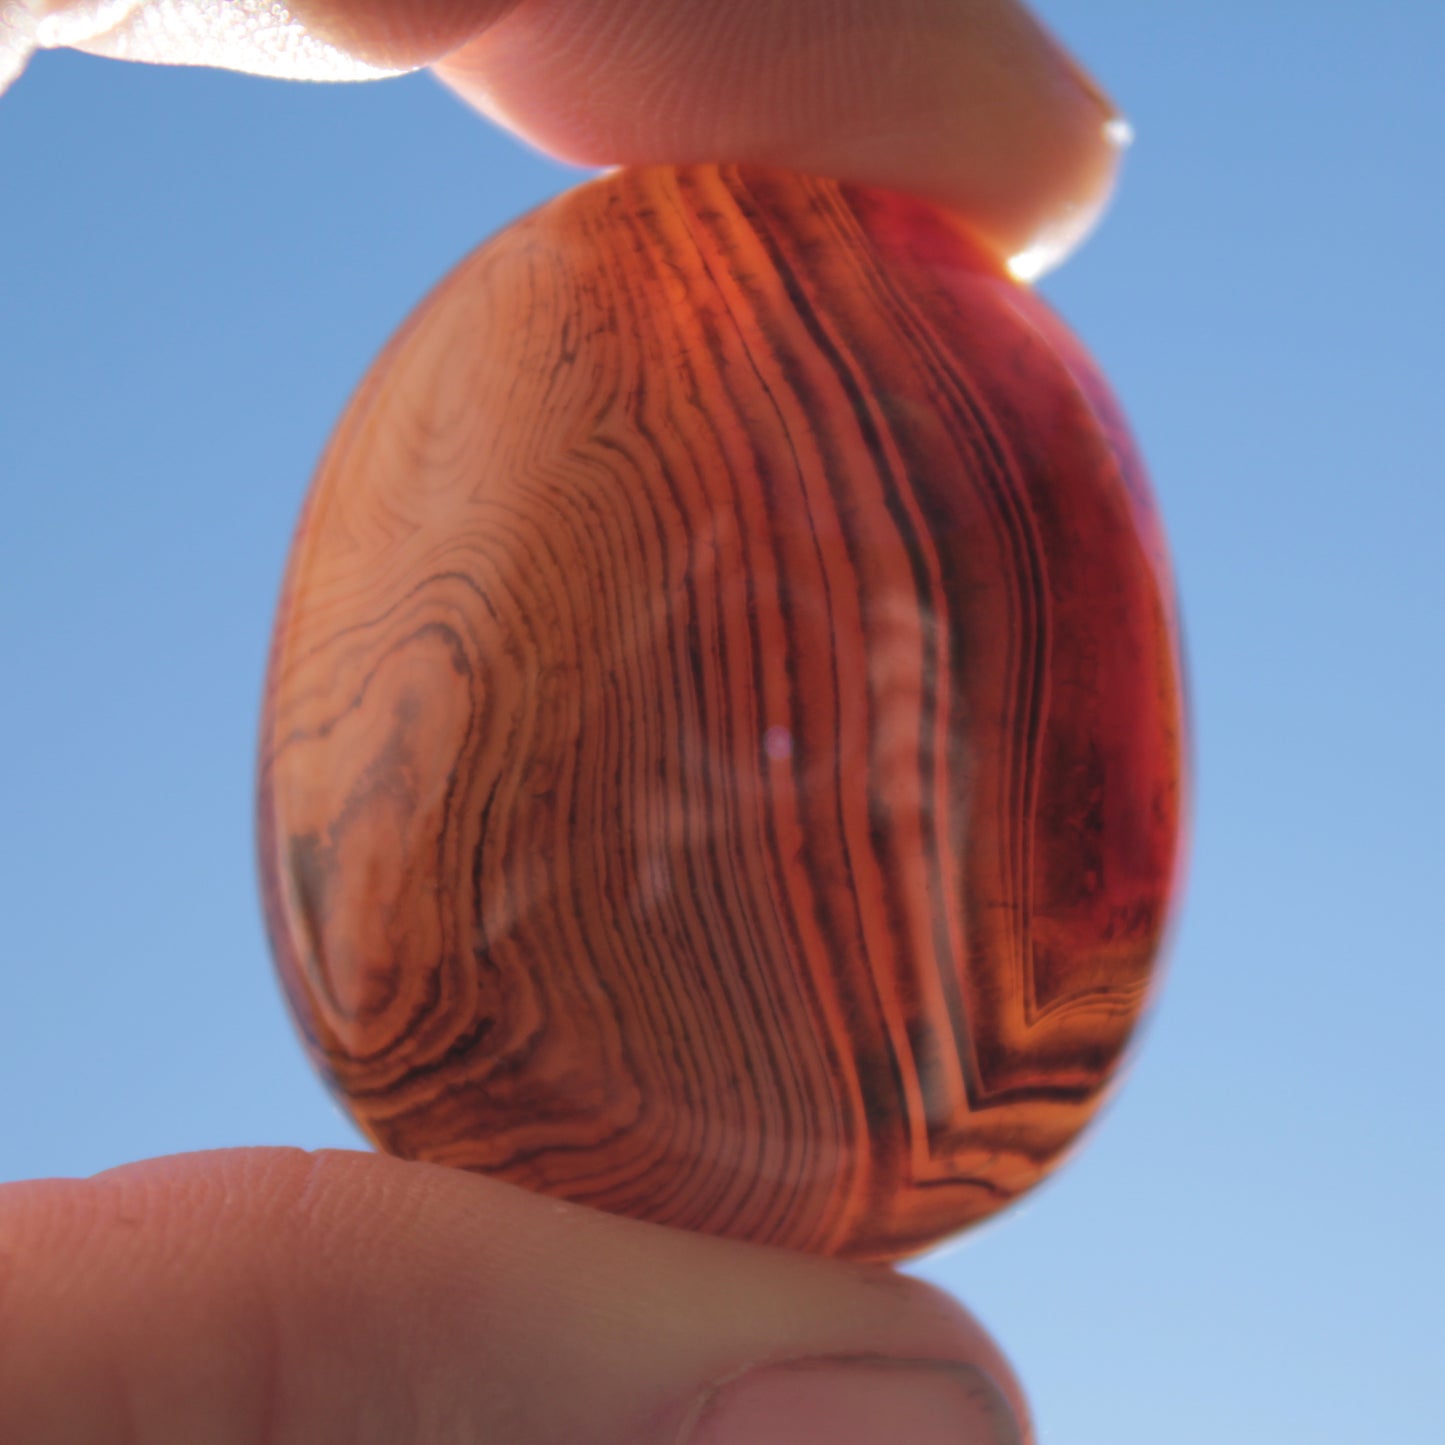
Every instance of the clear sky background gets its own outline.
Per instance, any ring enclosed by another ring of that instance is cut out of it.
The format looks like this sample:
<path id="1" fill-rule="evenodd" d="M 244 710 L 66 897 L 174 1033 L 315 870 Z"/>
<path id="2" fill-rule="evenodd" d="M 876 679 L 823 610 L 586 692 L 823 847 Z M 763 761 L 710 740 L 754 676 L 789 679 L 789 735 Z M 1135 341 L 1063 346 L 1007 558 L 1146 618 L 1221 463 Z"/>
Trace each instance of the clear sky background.
<path id="1" fill-rule="evenodd" d="M 1445 502 L 1445 5 L 1285 0 L 1050 0 L 1041 11 L 1099 73 L 1139 132 L 1116 206 L 1095 240 L 1044 288 L 1101 359 L 1137 428 L 1173 537 L 1187 620 L 1198 737 L 1192 879 L 1165 990 L 1119 1098 L 1070 1168 L 1004 1220 L 918 1267 L 973 1305 L 1013 1355 L 1033 1394 L 1045 1445 L 1336 1445 L 1440 1439 L 1445 1408 L 1445 1200 L 1442 747 Z M 302 1058 L 272 978 L 254 890 L 250 778 L 265 646 L 290 532 L 313 463 L 360 372 L 416 300 L 474 244 L 575 177 L 494 132 L 426 77 L 359 87 L 308 87 L 43 54 L 0 107 L 0 1179 L 89 1173 L 134 1157 L 220 1145 L 356 1143 Z"/>

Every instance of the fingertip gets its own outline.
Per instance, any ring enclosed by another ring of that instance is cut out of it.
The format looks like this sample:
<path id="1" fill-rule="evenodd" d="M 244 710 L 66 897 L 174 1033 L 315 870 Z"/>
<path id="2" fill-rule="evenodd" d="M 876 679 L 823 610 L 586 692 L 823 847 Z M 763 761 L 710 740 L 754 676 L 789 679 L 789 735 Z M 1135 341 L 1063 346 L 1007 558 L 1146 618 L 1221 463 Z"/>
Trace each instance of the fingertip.
<path id="1" fill-rule="evenodd" d="M 953 1410 L 964 1442 L 1027 1438 L 980 1434 L 998 1418 L 1027 1420 L 1021 1393 L 999 1351 L 967 1313 L 937 1290 L 878 1266 L 849 1265 L 621 1220 L 449 1169 L 360 1154 L 254 1150 L 154 1160 L 88 1180 L 0 1188 L 0 1251 L 12 1261 L 0 1294 L 0 1439 L 43 1445 L 128 1438 L 290 1443 L 348 1439 L 500 1439 L 512 1444 L 677 1445 L 703 1419 L 754 1421 L 763 1409 L 790 1441 L 845 1439 L 797 1425 L 805 1408 L 824 1423 L 836 1417 L 837 1391 L 817 1391 L 818 1367 L 846 1373 L 849 1390 L 875 1414 L 891 1408 L 900 1439 L 925 1410 Z M 727 1390 L 756 1370 L 773 1371 L 745 1396 Z"/>
<path id="2" fill-rule="evenodd" d="M 739 0 L 723 8 L 698 0 L 617 0 L 605 7 L 578 0 L 527 0 L 518 9 L 438 64 L 438 75 L 469 102 L 542 149 L 577 164 L 600 165 L 728 161 L 787 166 L 850 181 L 903 190 L 948 206 L 966 218 L 985 244 L 1032 277 L 1062 259 L 1092 230 L 1112 191 L 1127 129 L 1117 108 L 1081 66 L 1024 7 L 1009 0 L 900 0 L 886 7 L 829 4 L 824 0 Z"/>
<path id="3" fill-rule="evenodd" d="M 1079 153 L 1058 166 L 1056 184 L 1039 192 L 1040 202 L 999 230 L 996 244 L 1010 274 L 1018 281 L 1031 283 L 1063 263 L 1089 238 L 1106 212 L 1117 185 L 1125 154 L 1133 142 L 1133 126 L 1121 115 L 1110 115 L 1092 132 L 1079 128 Z M 967 205 L 940 195 L 943 204 Z"/>

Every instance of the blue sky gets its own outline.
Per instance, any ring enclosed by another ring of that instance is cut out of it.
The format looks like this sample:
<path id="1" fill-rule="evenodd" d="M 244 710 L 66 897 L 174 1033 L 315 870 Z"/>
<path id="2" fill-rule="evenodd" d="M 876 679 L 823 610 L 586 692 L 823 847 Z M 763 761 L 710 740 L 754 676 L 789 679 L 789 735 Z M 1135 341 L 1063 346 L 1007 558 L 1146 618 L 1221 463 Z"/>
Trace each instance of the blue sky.
<path id="1" fill-rule="evenodd" d="M 1445 1136 L 1435 1092 L 1444 1062 L 1442 745 L 1445 495 L 1444 8 L 1431 4 L 1053 2 L 1040 7 L 1121 101 L 1139 133 L 1116 205 L 1097 238 L 1044 288 L 1097 354 L 1137 428 L 1173 538 L 1187 621 L 1197 739 L 1194 866 L 1165 991 L 1120 1097 L 1068 1170 L 1005 1219 L 918 1268 L 973 1305 L 1016 1358 L 1048 1440 L 1078 1445 L 1334 1444 L 1439 1438 Z M 352 1144 L 356 1137 L 305 1066 L 272 980 L 255 898 L 249 799 L 259 688 L 276 586 L 310 468 L 353 384 L 389 332 L 439 276 L 489 233 L 575 178 L 493 132 L 424 77 L 365 87 L 310 87 L 45 54 L 0 105 L 0 667 L 0 780 L 7 806 L 0 861 L 0 1178 L 89 1172 L 141 1155 L 246 1143 Z"/>

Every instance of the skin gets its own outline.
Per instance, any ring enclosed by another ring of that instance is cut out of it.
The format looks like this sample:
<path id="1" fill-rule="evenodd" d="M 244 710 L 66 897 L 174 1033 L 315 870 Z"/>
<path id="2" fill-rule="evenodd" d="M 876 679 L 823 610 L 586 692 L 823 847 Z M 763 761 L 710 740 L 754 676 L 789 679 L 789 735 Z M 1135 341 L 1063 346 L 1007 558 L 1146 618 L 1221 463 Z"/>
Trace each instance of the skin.
<path id="1" fill-rule="evenodd" d="M 894 1273 L 684 1234 L 545 1200 L 483 1178 L 356 1152 L 247 1149 L 147 1160 L 85 1180 L 41 1180 L 0 1187 L 0 1438 L 9 1444 L 346 1445 L 496 1441 L 503 1445 L 657 1445 L 678 1440 L 715 1385 L 754 1365 L 821 1356 L 954 1362 L 979 1367 L 999 1384 L 1028 1439 L 1027 1408 L 1014 1374 L 970 1314 L 939 1291 Z M 988 244 L 1032 270 L 1059 260 L 1087 231 L 1105 202 L 1119 158 L 1112 106 L 1023 9 L 1000 0 L 294 0 L 292 10 L 343 74 L 347 60 L 389 71 L 427 66 L 485 115 L 562 158 L 589 163 L 763 160 L 916 192 L 959 209 Z M 153 40 L 148 58 L 278 72 L 241 41 L 197 41 L 195 27 Z M 57 37 L 103 53 L 118 46 L 94 5 L 49 5 Z"/>

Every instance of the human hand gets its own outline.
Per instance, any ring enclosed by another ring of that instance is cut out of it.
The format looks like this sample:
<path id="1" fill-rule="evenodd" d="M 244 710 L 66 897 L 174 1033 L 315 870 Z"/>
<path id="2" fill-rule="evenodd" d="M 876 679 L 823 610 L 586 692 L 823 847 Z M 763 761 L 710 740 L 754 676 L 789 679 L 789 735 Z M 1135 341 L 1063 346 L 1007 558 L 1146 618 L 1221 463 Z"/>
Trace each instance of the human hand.
<path id="1" fill-rule="evenodd" d="M 875 1440 L 889 1431 L 909 1440 L 1018 1440 L 1024 1407 L 1005 1364 L 964 1313 L 944 1297 L 900 1276 L 673 1233 L 533 1198 L 487 1180 L 368 1156 L 262 1150 L 154 1161 L 87 1181 L 19 1185 L 0 1195 L 0 1439 L 8 1441 L 198 1440 L 603 1442 Z M 707 29 L 696 7 L 654 5 L 652 16 L 600 32 L 593 6 L 564 33 L 561 17 L 578 7 L 531 0 L 460 50 L 440 23 L 428 42 L 448 51 L 446 77 L 486 109 L 574 160 L 687 160 L 708 156 L 786 162 L 953 199 L 1004 252 L 1031 246 L 1045 217 L 1066 214 L 1062 176 L 1082 187 L 1082 171 L 1052 169 L 1062 148 L 1022 146 L 1022 132 L 977 98 L 950 112 L 944 98 L 921 99 L 945 42 L 896 8 L 870 29 L 793 36 L 780 49 L 797 80 L 742 84 L 761 68 L 744 37 L 694 44 Z M 426 58 L 421 21 L 433 9 L 453 26 L 463 6 L 408 6 L 404 36 L 383 34 L 394 13 L 378 2 L 312 19 L 333 40 L 344 31 L 349 51 L 398 67 Z M 1000 61 L 998 21 L 1015 25 L 1018 11 L 988 4 L 965 11 L 954 52 L 988 57 L 1002 106 L 1029 107 L 1021 75 Z M 779 23 L 758 3 L 736 10 L 771 45 Z M 574 111 L 561 54 L 593 82 Z M 789 22 L 839 13 L 845 6 L 789 6 Z M 676 43 L 656 38 L 672 22 Z"/>
<path id="2" fill-rule="evenodd" d="M 450 1169 L 355 1152 L 253 1149 L 180 1156 L 127 1166 L 84 1181 L 39 1181 L 0 1188 L 0 1437 L 9 1445 L 402 1445 L 863 1445 L 890 1439 L 915 1445 L 1014 1445 L 1027 1438 L 1021 1393 L 996 1348 L 962 1309 L 938 1291 L 882 1267 L 861 1267 L 619 1219 Z"/>
<path id="3" fill-rule="evenodd" d="M 34 46 L 68 45 L 108 56 L 165 63 L 206 64 L 296 79 L 358 79 L 433 65 L 441 79 L 484 113 L 562 159 L 590 165 L 723 161 L 770 163 L 911 192 L 961 211 L 983 239 L 1029 277 L 1062 260 L 1089 232 L 1107 199 L 1128 127 L 1087 75 L 1014 0 L 422 0 L 60 0 L 0 0 L 0 90 Z"/>

